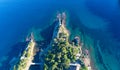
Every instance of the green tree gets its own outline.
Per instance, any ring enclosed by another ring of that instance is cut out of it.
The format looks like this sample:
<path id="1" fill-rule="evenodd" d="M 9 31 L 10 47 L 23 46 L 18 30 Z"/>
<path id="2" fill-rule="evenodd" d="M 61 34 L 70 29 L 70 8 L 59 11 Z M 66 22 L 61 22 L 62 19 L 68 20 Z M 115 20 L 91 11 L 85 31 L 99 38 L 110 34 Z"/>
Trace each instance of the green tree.
<path id="1" fill-rule="evenodd" d="M 48 70 L 48 67 L 45 63 L 44 66 L 44 70 Z"/>

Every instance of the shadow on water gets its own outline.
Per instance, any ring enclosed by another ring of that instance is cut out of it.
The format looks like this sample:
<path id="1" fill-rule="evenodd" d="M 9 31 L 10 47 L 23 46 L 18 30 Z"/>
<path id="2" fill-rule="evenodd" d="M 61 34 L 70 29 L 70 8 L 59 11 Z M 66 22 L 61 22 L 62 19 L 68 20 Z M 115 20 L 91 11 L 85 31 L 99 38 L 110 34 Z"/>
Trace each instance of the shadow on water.
<path id="1" fill-rule="evenodd" d="M 34 63 L 38 63 L 42 61 L 40 61 L 40 56 L 39 55 L 42 49 L 43 49 L 47 48 L 48 44 L 48 42 L 46 41 L 36 41 L 36 45 L 37 44 L 35 48 L 35 53 L 36 51 L 34 58 L 32 62 Z M 30 70 L 41 70 L 40 66 L 41 67 L 42 66 L 36 65 L 31 65 L 30 68 Z"/>
<path id="2" fill-rule="evenodd" d="M 40 62 L 41 62 L 40 59 L 39 54 L 41 51 L 42 50 L 46 49 L 50 43 L 50 42 L 52 39 L 54 29 L 57 23 L 56 20 L 55 22 L 46 28 L 41 31 L 40 34 L 44 40 L 40 41 L 36 41 L 37 45 L 36 46 L 37 51 L 38 50 L 35 55 L 34 58 L 33 62 L 37 63 Z M 34 65 L 33 67 L 33 64 L 30 68 L 30 70 L 38 70 L 39 69 L 40 70 L 41 69 L 39 65 Z"/>
<path id="3" fill-rule="evenodd" d="M 46 28 L 41 31 L 40 34 L 44 39 L 45 40 L 50 43 L 50 42 L 52 38 L 54 29 L 57 22 L 55 20 L 55 22 Z"/>

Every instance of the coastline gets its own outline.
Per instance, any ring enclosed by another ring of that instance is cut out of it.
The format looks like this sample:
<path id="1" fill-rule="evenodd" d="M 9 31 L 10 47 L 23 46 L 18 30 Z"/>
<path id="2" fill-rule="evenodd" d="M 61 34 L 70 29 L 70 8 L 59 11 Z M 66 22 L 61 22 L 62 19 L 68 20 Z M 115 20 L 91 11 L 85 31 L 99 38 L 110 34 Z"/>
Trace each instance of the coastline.
<path id="1" fill-rule="evenodd" d="M 34 57 L 34 52 L 35 42 L 32 41 L 32 45 L 30 46 L 31 48 L 31 52 L 30 50 L 31 54 L 30 52 L 31 56 L 28 61 L 25 69 L 23 70 L 29 70 L 30 67 L 33 59 Z"/>
<path id="2" fill-rule="evenodd" d="M 65 21 L 66 19 L 64 18 L 62 24 L 60 24 L 60 27 L 57 33 L 59 34 L 59 33 L 62 33 L 62 32 L 67 34 L 67 37 L 69 37 L 70 38 L 70 35 L 72 33 L 74 34 L 73 32 L 70 32 L 70 30 L 67 29 L 67 27 L 66 27 L 66 21 Z M 86 58 L 85 59 L 84 63 L 85 63 L 85 66 L 87 66 L 87 68 L 90 68 L 89 70 L 91 70 L 91 68 L 90 67 L 92 67 L 92 65 L 91 65 L 91 60 L 93 60 L 90 57 L 91 56 L 90 51 L 88 51 L 89 52 Z M 31 57 L 28 60 L 26 66 L 28 66 L 25 68 L 25 70 L 28 70 L 32 62 L 33 59 L 34 53 L 30 53 L 31 55 L 30 55 Z M 32 48 L 31 49 L 33 49 L 34 46 L 35 46 L 35 42 L 33 41 L 33 39 L 31 39 L 32 44 L 33 43 L 33 46 L 31 46 Z M 84 42 L 83 42 L 79 44 L 80 49 L 82 47 L 82 43 L 85 44 Z M 74 48 L 78 46 L 71 46 L 74 47 Z M 31 52 L 34 52 L 33 50 L 31 50 Z M 72 42 L 70 40 L 67 41 Z M 84 51 L 85 49 L 84 50 L 81 50 L 81 51 Z M 59 24 L 61 21 L 59 21 Z M 74 36 L 77 37 L 77 35 Z M 81 36 L 79 38 L 81 38 Z M 28 46 L 29 48 L 30 46 Z M 58 36 L 58 35 L 55 35 Z M 75 39 L 75 38 L 74 38 Z M 52 40 L 53 40 L 53 39 Z M 44 48 L 45 49 L 45 48 Z M 80 50 L 79 50 L 80 51 Z M 86 53 L 85 53 L 86 54 Z M 24 58 L 23 59 L 24 59 Z M 86 62 L 87 61 L 87 62 Z"/>
<path id="3" fill-rule="evenodd" d="M 27 46 L 23 52 L 24 53 L 20 53 L 19 58 L 18 56 L 19 61 L 17 60 L 16 62 L 18 63 L 14 63 L 16 64 L 12 66 L 11 69 L 14 70 L 22 70 L 20 69 L 25 70 L 29 70 L 30 67 L 33 59 L 34 59 L 34 51 L 36 43 L 35 43 L 32 32 L 31 34 L 30 41 Z"/>

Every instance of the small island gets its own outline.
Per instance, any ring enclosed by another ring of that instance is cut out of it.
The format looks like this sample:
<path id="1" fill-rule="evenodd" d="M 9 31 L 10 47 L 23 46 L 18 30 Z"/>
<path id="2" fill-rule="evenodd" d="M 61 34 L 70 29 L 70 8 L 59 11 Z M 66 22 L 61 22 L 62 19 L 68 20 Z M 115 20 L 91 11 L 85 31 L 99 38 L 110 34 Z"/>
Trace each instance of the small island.
<path id="1" fill-rule="evenodd" d="M 88 50 L 86 49 L 82 49 L 83 46 L 82 45 L 83 43 L 81 41 L 79 36 L 75 36 L 73 40 L 70 40 L 69 38 L 71 33 L 66 27 L 66 25 L 67 21 L 66 23 L 67 16 L 65 12 L 61 12 L 63 13 L 58 13 L 54 22 L 55 22 L 54 25 L 55 25 L 54 28 L 52 35 L 52 37 L 49 44 L 47 45 L 48 46 L 40 49 L 39 50 L 39 56 L 38 54 L 40 62 L 36 62 L 36 63 L 33 62 L 35 54 L 34 49 L 35 51 L 36 44 L 38 44 L 38 42 L 36 42 L 34 38 L 34 34 L 32 32 L 30 37 L 25 40 L 28 41 L 28 45 L 24 50 L 19 56 L 14 63 L 15 64 L 11 66 L 11 70 L 29 70 L 31 65 L 37 65 L 39 66 L 41 70 L 89 70 L 93 69 L 91 67 L 90 55 Z"/>

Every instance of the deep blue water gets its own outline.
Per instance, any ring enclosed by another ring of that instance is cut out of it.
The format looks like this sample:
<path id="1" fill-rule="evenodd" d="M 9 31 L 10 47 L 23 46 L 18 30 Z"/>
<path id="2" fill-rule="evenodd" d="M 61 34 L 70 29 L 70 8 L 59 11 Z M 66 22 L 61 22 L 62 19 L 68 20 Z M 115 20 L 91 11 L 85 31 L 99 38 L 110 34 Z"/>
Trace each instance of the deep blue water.
<path id="1" fill-rule="evenodd" d="M 70 13 L 71 13 L 70 17 L 78 15 L 77 16 L 77 20 L 75 20 L 75 23 L 70 23 L 78 25 L 78 29 L 80 24 L 83 24 L 86 28 L 90 29 L 89 34 L 92 38 L 102 41 L 102 43 L 101 44 L 105 46 L 101 48 L 107 50 L 108 50 L 113 53 L 110 55 L 116 57 L 120 58 L 120 51 L 119 53 L 120 47 L 120 24 L 120 6 L 118 0 L 75 0 L 77 1 L 69 0 L 65 0 L 67 1 L 61 0 L 62 1 L 54 0 L 53 1 L 47 0 L 40 1 L 36 0 L 31 0 L 27 1 L 21 0 L 0 0 L 0 56 L 2 61 L 3 59 L 2 57 L 10 51 L 11 47 L 12 46 L 26 37 L 29 30 L 33 27 L 37 28 L 41 28 L 41 29 L 49 25 L 50 23 L 50 21 L 53 16 L 53 14 L 60 10 L 66 10 Z M 115 60 L 114 58 L 108 59 L 109 57 L 108 55 L 108 58 L 103 58 L 109 61 L 113 59 Z M 115 62 L 115 67 L 120 65 Z M 77 23 L 77 22 L 78 20 L 81 21 L 81 23 Z M 119 69 L 115 69 L 113 70 L 117 70 Z M 94 31 L 91 31 L 92 30 Z M 100 32 L 102 33 L 99 33 Z"/>

